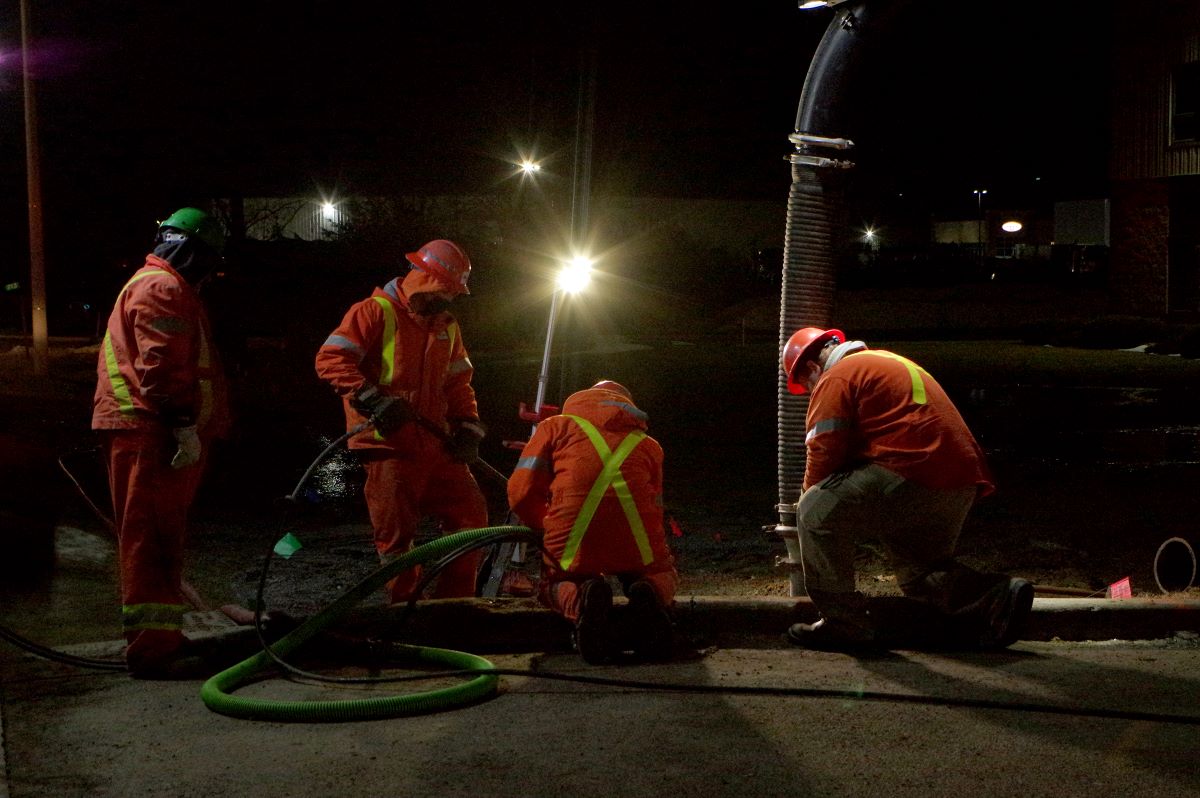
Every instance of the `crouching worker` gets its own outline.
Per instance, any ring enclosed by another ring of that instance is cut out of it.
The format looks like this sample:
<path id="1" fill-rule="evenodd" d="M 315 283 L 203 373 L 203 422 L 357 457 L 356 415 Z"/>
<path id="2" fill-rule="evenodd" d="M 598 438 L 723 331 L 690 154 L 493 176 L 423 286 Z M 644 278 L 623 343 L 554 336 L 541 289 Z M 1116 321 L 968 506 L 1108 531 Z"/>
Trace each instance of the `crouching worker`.
<path id="1" fill-rule="evenodd" d="M 880 539 L 904 594 L 933 607 L 947 635 L 987 648 L 1003 648 L 1018 640 L 1034 599 L 1032 583 L 1004 575 L 980 573 L 954 560 L 961 528 L 976 498 L 994 491 L 982 451 L 943 388 L 922 367 L 895 353 L 869 349 L 862 341 L 849 341 L 841 331 L 803 328 L 790 336 L 781 358 L 791 394 L 811 393 L 806 420 L 806 471 L 797 516 L 806 591 L 822 616 L 815 624 L 794 624 L 787 633 L 791 642 L 812 648 L 886 647 L 891 630 L 881 628 L 855 584 L 854 557 L 856 544 L 867 536 Z"/>
<path id="2" fill-rule="evenodd" d="M 508 485 L 509 505 L 523 524 L 545 532 L 540 601 L 575 624 L 575 644 L 582 658 L 590 664 L 602 663 L 627 648 L 646 660 L 670 657 L 673 628 L 669 612 L 679 580 L 663 529 L 661 445 L 646 433 L 647 419 L 624 386 L 607 380 L 569 396 L 561 413 L 540 423 L 524 449 Z M 629 601 L 623 635 L 612 619 L 612 591 L 605 576 L 617 577 Z"/>

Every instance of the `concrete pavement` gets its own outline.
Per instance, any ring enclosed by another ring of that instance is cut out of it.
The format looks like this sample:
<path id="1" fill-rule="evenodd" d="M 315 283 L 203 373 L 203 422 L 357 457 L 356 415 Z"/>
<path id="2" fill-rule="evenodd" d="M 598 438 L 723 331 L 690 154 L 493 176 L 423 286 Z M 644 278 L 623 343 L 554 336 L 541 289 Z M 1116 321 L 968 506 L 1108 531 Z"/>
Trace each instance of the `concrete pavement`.
<path id="1" fill-rule="evenodd" d="M 587 667 L 573 654 L 538 648 L 487 656 L 497 667 L 658 683 L 659 689 L 596 685 L 505 675 L 494 699 L 441 713 L 354 723 L 279 723 L 233 719 L 207 710 L 199 696 L 200 682 L 140 682 L 121 675 L 82 671 L 4 651 L 1 711 L 5 765 L 0 797 L 52 796 L 346 796 L 704 796 L 862 795 L 917 796 L 1053 796 L 1134 792 L 1169 798 L 1200 793 L 1200 642 L 1193 636 L 1126 642 L 1024 641 L 1001 653 L 940 653 L 901 651 L 866 658 L 785 647 L 776 634 L 754 636 L 740 621 L 727 637 L 722 618 L 743 618 L 746 601 L 697 599 L 688 610 L 722 642 L 665 664 Z M 544 616 L 512 601 L 505 606 L 432 605 L 411 625 L 472 623 L 539 635 L 557 633 L 552 624 L 536 631 Z M 336 686 L 272 679 L 242 690 L 283 700 L 335 700 L 404 692 L 408 685 Z M 755 617 L 791 617 L 793 600 L 756 602 Z M 117 656 L 121 644 L 109 641 L 74 650 L 89 656 Z M 1062 622 L 1041 603 L 1037 621 Z M 222 631 L 212 617 L 210 635 L 244 635 L 244 630 Z M 669 687 L 688 683 L 710 692 L 681 692 Z"/>

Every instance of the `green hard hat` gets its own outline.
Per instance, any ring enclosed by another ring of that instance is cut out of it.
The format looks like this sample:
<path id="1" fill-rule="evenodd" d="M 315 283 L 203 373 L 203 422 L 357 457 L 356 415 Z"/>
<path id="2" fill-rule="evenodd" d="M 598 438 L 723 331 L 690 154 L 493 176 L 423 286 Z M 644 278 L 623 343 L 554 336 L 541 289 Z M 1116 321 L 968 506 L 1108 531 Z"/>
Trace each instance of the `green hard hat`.
<path id="1" fill-rule="evenodd" d="M 225 234 L 219 222 L 213 217 L 201 210 L 191 207 L 186 207 L 176 211 L 160 224 L 160 229 L 166 227 L 174 228 L 195 236 L 218 252 L 222 252 L 225 244 Z"/>

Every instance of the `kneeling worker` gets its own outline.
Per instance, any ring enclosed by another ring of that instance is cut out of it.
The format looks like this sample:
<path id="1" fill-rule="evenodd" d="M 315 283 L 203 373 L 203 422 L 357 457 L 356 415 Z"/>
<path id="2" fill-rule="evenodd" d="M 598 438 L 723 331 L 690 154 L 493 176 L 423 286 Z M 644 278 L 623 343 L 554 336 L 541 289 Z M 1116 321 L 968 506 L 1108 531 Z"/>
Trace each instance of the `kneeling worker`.
<path id="1" fill-rule="evenodd" d="M 618 383 L 606 380 L 568 397 L 560 414 L 542 421 L 525 447 L 507 487 L 510 506 L 522 523 L 545 534 L 540 601 L 574 623 L 577 650 L 590 665 L 607 661 L 627 642 L 637 656 L 659 660 L 671 656 L 672 628 L 669 612 L 679 579 L 664 534 L 662 500 L 662 447 L 646 433 L 647 417 L 634 403 L 629 390 Z M 611 621 L 612 591 L 605 576 L 617 576 L 629 600 L 629 640 L 620 642 Z"/>
<path id="2" fill-rule="evenodd" d="M 802 328 L 791 335 L 781 360 L 791 394 L 811 393 L 806 422 L 807 465 L 797 515 L 806 591 L 823 617 L 814 624 L 794 624 L 787 633 L 792 642 L 808 647 L 834 649 L 884 645 L 888 630 L 879 628 L 855 584 L 854 556 L 856 543 L 867 535 L 880 538 L 904 594 L 933 606 L 952 630 L 984 648 L 1004 648 L 1018 639 L 1032 606 L 1033 584 L 1004 575 L 980 573 L 954 560 L 961 528 L 976 498 L 994 491 L 982 450 L 944 390 L 923 368 L 904 357 L 848 340 L 842 331 Z"/>

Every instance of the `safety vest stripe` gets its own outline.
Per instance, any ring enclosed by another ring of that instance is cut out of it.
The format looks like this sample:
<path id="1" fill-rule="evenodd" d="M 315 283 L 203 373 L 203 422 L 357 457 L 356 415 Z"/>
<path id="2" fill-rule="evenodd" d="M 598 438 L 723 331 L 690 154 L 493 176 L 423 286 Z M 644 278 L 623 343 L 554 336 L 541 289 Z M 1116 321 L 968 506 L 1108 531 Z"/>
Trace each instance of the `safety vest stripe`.
<path id="1" fill-rule="evenodd" d="M 122 610 L 122 626 L 125 631 L 150 629 L 157 630 L 173 630 L 182 628 L 184 613 L 187 609 L 186 605 L 176 604 L 144 603 L 145 604 L 123 605 Z"/>
<path id="2" fill-rule="evenodd" d="M 378 384 L 382 386 L 390 385 L 394 378 L 395 337 L 396 329 L 396 318 L 394 309 L 387 298 L 375 296 L 375 300 L 382 309 L 384 318 L 384 329 L 381 355 L 380 374 Z M 376 426 L 373 433 L 374 440 L 384 440 L 384 436 Z"/>
<path id="3" fill-rule="evenodd" d="M 396 325 L 396 318 L 394 309 L 388 299 L 378 296 L 374 298 L 383 310 L 384 320 L 384 329 L 381 357 L 379 385 L 390 385 L 394 378 L 395 335 Z"/>
<path id="4" fill-rule="evenodd" d="M 599 404 L 603 406 L 609 406 L 616 407 L 629 414 L 635 418 L 643 422 L 648 421 L 648 414 L 630 403 L 613 401 L 603 401 Z"/>
<path id="5" fill-rule="evenodd" d="M 119 364 L 111 338 L 111 331 L 106 331 L 104 342 L 106 369 L 112 391 L 117 402 L 119 412 L 125 415 L 132 415 L 135 411 L 128 385 L 121 374 Z M 154 269 L 134 275 L 122 288 L 117 295 L 117 302 L 131 284 L 143 278 L 156 274 L 166 274 L 166 270 Z"/>
<path id="6" fill-rule="evenodd" d="M 518 460 L 514 470 L 528 469 L 529 470 L 550 470 L 549 462 L 540 457 L 533 456 L 531 457 L 523 457 Z"/>
<path id="7" fill-rule="evenodd" d="M 351 351 L 357 355 L 360 361 L 364 353 L 362 349 L 358 344 L 343 336 L 334 334 L 328 337 L 322 346 L 330 346 Z"/>
<path id="8" fill-rule="evenodd" d="M 921 374 L 929 375 L 924 369 L 906 358 L 890 352 L 874 350 L 865 350 L 848 354 L 846 358 L 867 355 L 871 355 L 891 359 L 903 364 L 909 372 L 912 383 L 912 396 L 914 404 L 927 404 L 927 395 Z"/>
<path id="9" fill-rule="evenodd" d="M 471 370 L 473 366 L 469 359 L 465 357 L 449 363 L 447 369 L 448 374 L 453 375 L 466 371 Z"/>
<path id="10" fill-rule="evenodd" d="M 600 432 L 588 420 L 572 415 L 566 415 L 580 426 L 595 448 L 602 464 L 602 469 L 579 511 L 568 538 L 560 564 L 564 570 L 568 570 L 573 562 L 583 539 L 603 497 L 611 485 L 629 524 L 644 565 L 650 564 L 654 559 L 641 517 L 621 472 L 621 465 L 641 441 L 647 437 L 643 431 L 636 430 L 628 434 L 618 446 L 615 452 L 611 451 Z"/>
<path id="11" fill-rule="evenodd" d="M 825 433 L 836 431 L 850 426 L 849 421 L 841 418 L 821 419 L 809 429 L 806 435 L 805 442 L 806 444 L 816 436 Z"/>

